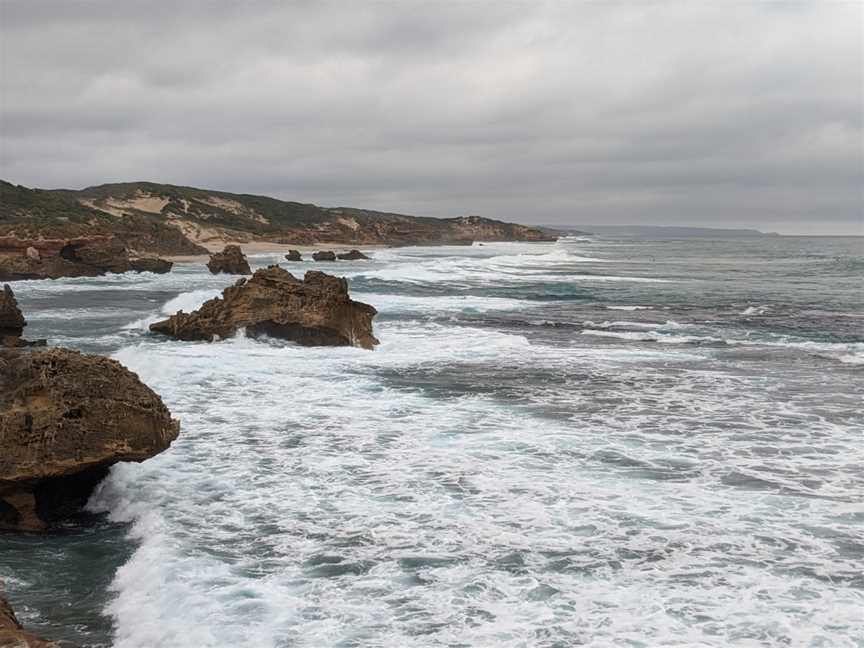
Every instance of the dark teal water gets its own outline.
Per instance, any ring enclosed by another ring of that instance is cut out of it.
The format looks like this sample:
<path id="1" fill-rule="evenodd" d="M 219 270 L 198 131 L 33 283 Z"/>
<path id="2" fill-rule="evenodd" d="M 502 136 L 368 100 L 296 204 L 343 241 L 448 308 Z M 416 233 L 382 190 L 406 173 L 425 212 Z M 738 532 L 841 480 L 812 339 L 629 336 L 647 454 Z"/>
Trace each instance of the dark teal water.
<path id="1" fill-rule="evenodd" d="M 30 628 L 90 646 L 469 646 L 676 645 L 861 646 L 864 633 L 864 414 L 864 238 L 783 238 L 667 241 L 571 239 L 557 243 L 376 250 L 372 262 L 339 263 L 332 269 L 349 277 L 353 296 L 377 307 L 378 350 L 306 349 L 240 337 L 213 345 L 154 339 L 145 327 L 163 313 L 192 309 L 233 281 L 209 275 L 203 265 L 180 265 L 170 274 L 17 283 L 16 294 L 31 323 L 27 336 L 118 358 L 158 391 L 183 423 L 182 436 L 169 452 L 141 465 L 118 466 L 91 503 L 91 512 L 47 537 L 0 536 L 0 575 Z M 263 254 L 251 260 L 259 266 L 279 260 Z"/>

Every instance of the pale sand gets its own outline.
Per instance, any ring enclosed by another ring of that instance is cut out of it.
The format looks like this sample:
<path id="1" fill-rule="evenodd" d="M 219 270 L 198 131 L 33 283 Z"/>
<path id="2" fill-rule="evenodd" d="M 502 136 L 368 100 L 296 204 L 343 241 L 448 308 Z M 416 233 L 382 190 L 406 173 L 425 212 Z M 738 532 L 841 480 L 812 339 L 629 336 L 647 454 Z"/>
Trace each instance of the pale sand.
<path id="1" fill-rule="evenodd" d="M 198 242 L 212 252 L 219 252 L 228 244 L 238 244 L 245 255 L 264 253 L 277 253 L 286 254 L 289 250 L 294 249 L 298 251 L 304 256 L 304 260 L 311 260 L 311 254 L 317 251 L 326 250 L 332 250 L 340 252 L 347 252 L 353 249 L 364 250 L 391 247 L 386 245 L 353 245 L 325 243 L 314 245 L 288 245 L 269 242 L 239 242 L 227 243 L 223 241 Z M 179 255 L 177 256 L 165 256 L 161 258 L 177 263 L 207 262 L 210 255 Z"/>

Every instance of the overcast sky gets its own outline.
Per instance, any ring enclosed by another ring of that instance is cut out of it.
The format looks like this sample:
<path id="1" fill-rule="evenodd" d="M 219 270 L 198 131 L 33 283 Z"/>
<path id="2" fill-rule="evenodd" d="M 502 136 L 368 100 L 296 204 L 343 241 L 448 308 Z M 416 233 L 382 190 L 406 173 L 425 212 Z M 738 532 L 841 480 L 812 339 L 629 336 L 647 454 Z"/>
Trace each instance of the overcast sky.
<path id="1" fill-rule="evenodd" d="M 0 177 L 28 186 L 77 188 L 114 181 L 147 180 L 261 194 L 331 206 L 346 205 L 433 216 L 475 214 L 529 223 L 656 224 L 758 228 L 791 233 L 864 233 L 864 38 L 864 2 L 820 0 L 777 2 L 750 0 L 508 2 L 496 1 L 289 2 L 0 0 L 2 32 L 2 141 Z"/>

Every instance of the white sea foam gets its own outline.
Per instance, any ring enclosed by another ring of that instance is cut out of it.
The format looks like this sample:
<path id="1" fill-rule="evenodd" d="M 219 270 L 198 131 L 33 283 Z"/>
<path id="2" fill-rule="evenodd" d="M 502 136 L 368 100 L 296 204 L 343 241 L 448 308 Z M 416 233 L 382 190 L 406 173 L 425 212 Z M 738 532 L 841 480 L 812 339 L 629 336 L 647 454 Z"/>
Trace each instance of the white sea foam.
<path id="1" fill-rule="evenodd" d="M 608 305 L 604 308 L 611 310 L 630 311 L 647 310 L 651 310 L 655 307 L 650 306 L 628 305 Z"/>

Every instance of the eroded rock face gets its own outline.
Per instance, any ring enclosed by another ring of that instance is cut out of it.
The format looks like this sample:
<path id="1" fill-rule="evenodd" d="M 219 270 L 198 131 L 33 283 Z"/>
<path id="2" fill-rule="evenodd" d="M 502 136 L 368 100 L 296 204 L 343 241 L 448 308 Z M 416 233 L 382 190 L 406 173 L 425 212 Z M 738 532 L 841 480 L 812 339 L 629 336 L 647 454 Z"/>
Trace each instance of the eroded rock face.
<path id="1" fill-rule="evenodd" d="M 0 648 L 60 648 L 59 644 L 44 640 L 24 630 L 16 617 L 12 608 L 3 593 L 2 581 L 0 581 Z"/>
<path id="2" fill-rule="evenodd" d="M 331 251 L 320 251 L 313 253 L 313 260 L 318 261 L 336 261 L 336 256 L 335 252 Z"/>
<path id="3" fill-rule="evenodd" d="M 352 345 L 372 349 L 378 342 L 373 335 L 372 321 L 377 312 L 373 307 L 350 299 L 346 280 L 316 271 L 308 271 L 302 281 L 278 266 L 257 270 L 250 280 L 241 279 L 235 285 L 224 290 L 221 298 L 212 299 L 190 314 L 180 312 L 168 319 L 151 325 L 149 330 L 184 340 L 214 340 L 232 336 L 238 329 L 245 328 L 247 335 L 252 336 L 263 334 L 292 341 L 305 346 L 345 346 Z"/>
<path id="4" fill-rule="evenodd" d="M 349 252 L 338 254 L 338 259 L 343 260 L 367 260 L 371 257 L 369 257 L 358 250 L 354 249 Z"/>
<path id="5" fill-rule="evenodd" d="M 241 249 L 238 245 L 227 245 L 221 253 L 215 253 L 210 256 L 207 266 L 211 273 L 216 274 L 221 273 L 247 275 L 252 274 L 251 269 L 246 258 Z"/>
<path id="6" fill-rule="evenodd" d="M 292 249 L 284 256 L 286 260 L 294 262 L 298 262 L 302 261 L 302 255 L 298 250 Z"/>
<path id="7" fill-rule="evenodd" d="M 0 347 L 45 346 L 45 339 L 32 342 L 22 339 L 23 330 L 26 325 L 26 321 L 19 308 L 13 292 L 7 283 L 0 292 Z"/>
<path id="8" fill-rule="evenodd" d="M 122 273 L 130 271 L 156 271 L 167 272 L 172 267 L 169 262 L 158 259 L 131 259 L 128 251 L 118 238 L 109 236 L 94 236 L 74 239 L 19 239 L 15 237 L 0 237 L 0 281 L 9 281 L 31 279 L 55 279 L 65 277 L 76 277 L 99 276 L 108 273 Z"/>
<path id="9" fill-rule="evenodd" d="M 0 344 L 7 338 L 20 338 L 26 325 L 26 321 L 18 306 L 17 301 L 12 290 L 9 285 L 4 285 L 2 291 L 0 291 Z"/>
<path id="10" fill-rule="evenodd" d="M 179 433 L 179 425 L 157 395 L 139 380 L 136 375 L 114 360 L 63 349 L 33 351 L 0 350 L 0 528 L 31 531 L 43 530 L 52 522 L 74 513 L 84 505 L 98 482 L 105 476 L 112 465 L 121 461 L 143 461 L 167 449 Z"/>

